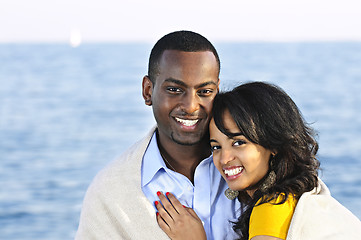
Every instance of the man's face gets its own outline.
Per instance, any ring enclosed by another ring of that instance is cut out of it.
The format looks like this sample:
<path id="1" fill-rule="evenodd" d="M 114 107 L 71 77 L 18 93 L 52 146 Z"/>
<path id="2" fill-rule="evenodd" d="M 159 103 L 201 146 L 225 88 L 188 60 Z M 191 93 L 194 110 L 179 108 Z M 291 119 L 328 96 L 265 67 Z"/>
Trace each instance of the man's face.
<path id="1" fill-rule="evenodd" d="M 217 62 L 213 53 L 209 51 L 197 52 L 186 52 L 174 50 L 166 50 L 162 55 L 159 66 L 159 73 L 154 81 L 154 87 L 147 76 L 143 81 L 143 97 L 150 96 L 152 102 L 147 104 L 153 106 L 153 111 L 158 127 L 160 141 L 172 141 L 182 145 L 193 145 L 199 143 L 204 137 L 208 130 L 208 126 L 210 119 L 210 115 L 214 98 L 218 90 L 219 81 L 218 76 L 219 71 Z"/>

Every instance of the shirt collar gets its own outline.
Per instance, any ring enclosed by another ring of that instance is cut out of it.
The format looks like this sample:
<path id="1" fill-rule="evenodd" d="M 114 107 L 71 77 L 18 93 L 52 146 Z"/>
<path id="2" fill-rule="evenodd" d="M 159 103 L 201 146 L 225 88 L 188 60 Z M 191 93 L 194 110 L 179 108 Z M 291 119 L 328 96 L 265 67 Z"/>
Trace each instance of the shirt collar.
<path id="1" fill-rule="evenodd" d="M 156 173 L 162 169 L 167 169 L 167 168 L 160 154 L 160 152 L 157 143 L 156 130 L 153 135 L 146 151 L 143 158 L 142 171 L 142 186 L 144 186 L 149 183 L 156 174 Z"/>
<path id="2" fill-rule="evenodd" d="M 148 184 L 159 171 L 167 171 L 165 172 L 171 171 L 165 164 L 158 147 L 157 140 L 156 131 L 154 131 L 153 135 L 146 151 L 143 157 L 142 170 L 142 187 L 143 187 Z M 207 164 L 213 160 L 212 157 L 212 153 L 210 156 L 203 160 L 200 164 Z"/>

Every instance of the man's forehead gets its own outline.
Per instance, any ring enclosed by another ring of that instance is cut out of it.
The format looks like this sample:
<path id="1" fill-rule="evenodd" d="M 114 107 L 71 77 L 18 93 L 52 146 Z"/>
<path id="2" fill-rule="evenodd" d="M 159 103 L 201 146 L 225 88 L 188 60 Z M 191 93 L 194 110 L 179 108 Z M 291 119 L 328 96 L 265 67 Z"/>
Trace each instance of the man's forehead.
<path id="1" fill-rule="evenodd" d="M 187 52 L 176 50 L 166 50 L 161 58 L 157 67 L 156 82 L 159 81 L 163 83 L 161 85 L 169 83 L 178 85 L 195 87 L 199 88 L 198 84 L 199 85 L 217 85 L 219 81 L 218 78 L 219 76 L 218 65 L 215 58 L 213 53 L 209 51 L 195 52 Z"/>
<path id="2" fill-rule="evenodd" d="M 192 52 L 186 51 L 177 50 L 167 49 L 168 50 L 164 50 L 160 57 L 160 62 L 163 60 L 176 59 L 180 59 L 193 58 L 197 57 L 206 60 L 207 57 L 209 59 L 214 58 L 215 63 L 217 62 L 216 59 L 216 58 L 213 52 L 208 50 L 202 51 L 196 51 Z"/>

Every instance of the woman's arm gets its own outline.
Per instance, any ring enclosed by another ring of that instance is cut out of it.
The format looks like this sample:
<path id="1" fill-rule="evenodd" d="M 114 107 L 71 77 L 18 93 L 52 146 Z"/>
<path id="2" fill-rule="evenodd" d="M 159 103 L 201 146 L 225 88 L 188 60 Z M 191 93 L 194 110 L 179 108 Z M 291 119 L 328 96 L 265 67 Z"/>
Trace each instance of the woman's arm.
<path id="1" fill-rule="evenodd" d="M 160 192 L 157 193 L 160 200 L 160 202 L 156 201 L 155 204 L 158 211 L 157 216 L 157 221 L 162 230 L 173 240 L 207 240 L 206 235 L 203 226 L 202 222 L 194 211 L 193 209 L 185 207 L 178 201 L 174 195 L 170 193 L 166 193 L 167 196 Z"/>

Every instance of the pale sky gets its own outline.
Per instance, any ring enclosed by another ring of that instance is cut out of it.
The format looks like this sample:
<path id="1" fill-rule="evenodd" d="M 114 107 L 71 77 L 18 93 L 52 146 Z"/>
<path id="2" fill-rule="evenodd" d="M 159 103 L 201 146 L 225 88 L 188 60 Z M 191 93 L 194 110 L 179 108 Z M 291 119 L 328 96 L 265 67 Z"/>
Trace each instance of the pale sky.
<path id="1" fill-rule="evenodd" d="M 154 42 L 168 32 L 185 29 L 198 32 L 213 41 L 361 41 L 361 0 L 217 0 L 103 0 L 0 0 L 0 42 L 69 42 L 70 32 L 75 31 L 80 32 L 83 42 L 100 42 L 109 41 L 118 42 L 131 41 Z"/>

